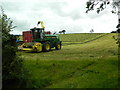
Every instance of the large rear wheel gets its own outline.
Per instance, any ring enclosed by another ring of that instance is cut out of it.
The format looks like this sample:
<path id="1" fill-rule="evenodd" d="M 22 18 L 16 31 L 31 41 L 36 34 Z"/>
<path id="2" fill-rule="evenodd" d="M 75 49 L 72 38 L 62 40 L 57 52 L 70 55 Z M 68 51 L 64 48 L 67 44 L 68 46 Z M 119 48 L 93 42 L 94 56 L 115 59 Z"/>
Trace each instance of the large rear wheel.
<path id="1" fill-rule="evenodd" d="M 48 42 L 43 43 L 43 49 L 41 49 L 45 52 L 47 52 L 51 50 L 50 42 L 46 41 Z"/>
<path id="2" fill-rule="evenodd" d="M 56 42 L 55 48 L 56 50 L 60 50 L 61 48 L 61 43 L 59 41 L 57 44 Z"/>

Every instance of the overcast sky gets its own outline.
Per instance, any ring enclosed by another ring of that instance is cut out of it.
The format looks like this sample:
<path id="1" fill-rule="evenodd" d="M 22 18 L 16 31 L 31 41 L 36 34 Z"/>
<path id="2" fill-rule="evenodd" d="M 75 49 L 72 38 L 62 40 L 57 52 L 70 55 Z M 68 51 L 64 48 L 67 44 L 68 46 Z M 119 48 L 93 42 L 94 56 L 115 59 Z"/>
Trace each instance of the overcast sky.
<path id="1" fill-rule="evenodd" d="M 94 29 L 94 33 L 108 33 L 112 31 L 116 30 L 116 26 L 118 22 L 118 18 L 117 15 L 111 13 L 111 7 L 107 5 L 107 9 L 106 9 L 99 14 L 98 14 L 94 11 L 90 12 L 87 14 L 85 13 L 86 9 L 86 1 L 88 0 L 2 0 L 1 2 L 0 0 L 0 4 L 3 8 L 6 14 L 14 21 L 13 24 L 18 27 L 16 27 L 13 31 L 12 34 L 22 34 L 22 31 L 26 31 L 36 26 L 38 21 L 43 21 L 45 25 L 45 30 L 47 31 L 58 32 L 61 30 L 66 30 L 67 33 L 89 33 L 91 29 Z"/>

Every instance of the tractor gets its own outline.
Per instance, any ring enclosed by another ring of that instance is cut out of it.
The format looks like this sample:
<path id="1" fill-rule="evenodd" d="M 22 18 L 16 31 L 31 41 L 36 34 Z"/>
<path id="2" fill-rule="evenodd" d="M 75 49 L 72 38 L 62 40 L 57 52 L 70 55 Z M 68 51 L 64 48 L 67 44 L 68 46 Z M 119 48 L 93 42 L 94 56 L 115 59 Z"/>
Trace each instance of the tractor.
<path id="1" fill-rule="evenodd" d="M 60 39 L 58 35 L 52 34 L 46 34 L 44 29 L 43 22 L 42 23 L 42 28 L 36 27 L 38 28 L 35 27 L 30 29 L 30 31 L 24 31 L 23 34 L 23 39 L 24 43 L 22 45 L 18 46 L 19 51 L 20 50 L 23 50 L 37 52 L 41 52 L 42 51 L 47 52 L 51 50 L 51 48 L 55 48 L 56 50 L 60 50 L 61 49 L 62 41 L 60 41 Z M 42 22 L 40 21 L 39 21 L 38 24 Z"/>

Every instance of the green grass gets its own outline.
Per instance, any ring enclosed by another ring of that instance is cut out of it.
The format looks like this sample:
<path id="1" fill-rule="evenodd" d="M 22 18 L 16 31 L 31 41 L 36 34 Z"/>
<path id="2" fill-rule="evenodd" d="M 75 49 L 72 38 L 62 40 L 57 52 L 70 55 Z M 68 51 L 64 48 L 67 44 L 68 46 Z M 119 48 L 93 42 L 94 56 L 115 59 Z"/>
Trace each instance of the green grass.
<path id="1" fill-rule="evenodd" d="M 88 42 L 99 38 L 107 34 L 108 33 L 80 33 L 76 34 L 60 34 L 60 37 L 63 43 L 61 44 L 65 45 L 76 44 L 80 44 Z"/>
<path id="2" fill-rule="evenodd" d="M 87 40 L 89 40 L 96 37 L 100 35 L 103 35 L 105 33 L 79 33 L 77 34 L 60 34 L 61 40 L 64 42 L 81 42 Z"/>
<path id="3" fill-rule="evenodd" d="M 36 87 L 36 88 L 40 88 L 44 87 L 49 88 L 113 88 L 117 87 L 118 82 L 117 81 L 118 75 L 117 64 L 117 60 L 116 58 L 112 58 L 111 61 L 109 57 L 108 59 L 110 60 L 105 59 L 93 60 L 95 59 L 87 60 L 78 60 L 68 61 L 64 61 L 58 60 L 60 61 L 52 60 L 45 60 L 47 61 L 39 60 L 41 61 L 35 60 L 36 61 L 30 60 L 25 63 L 27 68 L 29 68 L 31 75 L 29 78 L 32 82 L 32 84 L 27 87 L 31 88 Z M 98 61 L 100 60 L 102 60 L 103 61 Z"/>
<path id="4" fill-rule="evenodd" d="M 93 40 L 90 40 L 89 38 L 89 42 L 85 43 L 79 44 L 74 43 L 69 45 L 64 45 L 61 50 L 53 50 L 49 52 L 33 53 L 23 52 L 19 52 L 24 59 L 24 65 L 30 72 L 29 71 L 30 75 L 29 78 L 30 82 L 29 82 L 27 87 L 31 88 L 35 87 L 33 88 L 114 88 L 118 87 L 118 58 L 117 53 L 118 55 L 118 49 L 114 39 L 111 37 L 116 34 L 108 34 L 104 36 Z M 65 35 L 61 35 L 62 38 Z M 89 35 L 86 35 L 86 39 L 87 37 Z M 83 42 L 85 41 L 87 40 L 83 40 Z M 76 34 L 72 35 L 75 36 Z M 80 33 L 79 38 L 81 35 Z"/>

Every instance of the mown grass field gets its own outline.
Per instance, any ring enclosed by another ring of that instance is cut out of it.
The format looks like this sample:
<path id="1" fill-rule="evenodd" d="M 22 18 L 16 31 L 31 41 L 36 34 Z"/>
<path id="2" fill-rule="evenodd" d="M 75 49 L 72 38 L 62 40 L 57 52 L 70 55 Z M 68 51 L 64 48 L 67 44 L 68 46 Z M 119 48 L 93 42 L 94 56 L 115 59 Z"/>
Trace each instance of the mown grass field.
<path id="1" fill-rule="evenodd" d="M 63 45 L 61 50 L 53 50 L 49 52 L 34 53 L 22 52 L 17 53 L 22 55 L 21 56 L 24 60 L 24 67 L 30 71 L 29 74 L 29 81 L 30 81 L 27 86 L 29 88 L 117 88 L 118 86 L 118 47 L 115 40 L 111 37 L 117 34 L 95 34 L 91 33 L 93 34 L 70 34 L 60 35 L 62 42 L 63 40 Z"/>
<path id="2" fill-rule="evenodd" d="M 77 33 L 75 34 L 60 34 L 60 36 L 63 42 L 82 42 L 88 40 L 90 40 L 101 35 L 106 34 L 104 33 L 90 33 L 92 34 L 88 33 Z"/>

